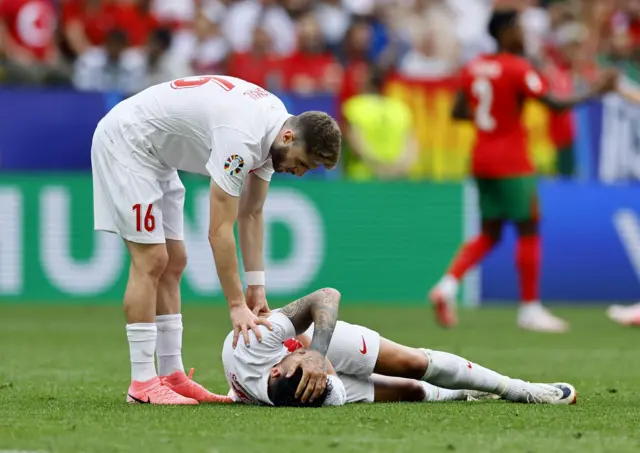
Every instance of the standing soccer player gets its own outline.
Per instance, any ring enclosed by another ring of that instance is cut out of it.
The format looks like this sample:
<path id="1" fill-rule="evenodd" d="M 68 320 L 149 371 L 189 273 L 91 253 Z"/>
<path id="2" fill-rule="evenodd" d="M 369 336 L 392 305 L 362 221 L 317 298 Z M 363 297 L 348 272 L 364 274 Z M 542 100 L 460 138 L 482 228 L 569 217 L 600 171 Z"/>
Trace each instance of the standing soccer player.
<path id="1" fill-rule="evenodd" d="M 322 165 L 332 169 L 339 160 L 341 134 L 335 121 L 323 112 L 307 112 L 297 116 L 291 116 L 277 97 L 257 86 L 236 78 L 203 75 L 154 86 L 120 103 L 101 120 L 93 137 L 92 154 L 95 229 L 115 233 L 123 238 L 131 257 L 131 265 L 124 300 L 131 365 L 131 380 L 126 401 L 155 404 L 191 404 L 227 400 L 209 392 L 185 374 L 181 356 L 182 330 L 180 282 L 187 260 L 183 235 L 183 210 L 185 191 L 177 170 L 210 176 L 210 219 L 209 238 L 219 279 L 228 305 L 235 334 L 234 346 L 241 333 L 245 343 L 249 343 L 248 331 L 253 330 L 260 339 L 259 324 L 269 324 L 256 316 L 268 310 L 265 292 L 265 275 L 263 259 L 263 208 L 272 173 L 287 172 L 299 176 Z M 245 300 L 239 274 L 234 231 L 236 219 L 248 286 Z M 153 354 L 157 352 L 158 368 L 157 373 Z"/>
<path id="2" fill-rule="evenodd" d="M 539 229 L 539 209 L 534 167 L 528 155 L 526 129 L 522 118 L 525 98 L 537 99 L 553 110 L 563 110 L 615 88 L 615 73 L 606 73 L 587 95 L 566 100 L 559 100 L 552 97 L 536 71 L 528 61 L 520 56 L 524 49 L 524 40 L 518 14 L 514 9 L 494 12 L 489 24 L 489 32 L 498 44 L 498 53 L 478 57 L 467 65 L 462 71 L 462 88 L 457 96 L 453 113 L 454 119 L 473 119 L 477 134 L 472 159 L 472 170 L 478 190 L 482 225 L 480 235 L 462 246 L 446 274 L 431 291 L 429 297 L 433 304 L 437 320 L 442 326 L 451 327 L 458 323 L 454 308 L 460 281 L 465 274 L 485 257 L 500 241 L 505 222 L 515 222 L 518 237 L 516 255 L 516 264 L 522 301 L 518 316 L 518 325 L 522 328 L 535 331 L 562 332 L 568 328 L 568 324 L 552 314 L 540 304 L 539 287 L 541 252 Z"/>

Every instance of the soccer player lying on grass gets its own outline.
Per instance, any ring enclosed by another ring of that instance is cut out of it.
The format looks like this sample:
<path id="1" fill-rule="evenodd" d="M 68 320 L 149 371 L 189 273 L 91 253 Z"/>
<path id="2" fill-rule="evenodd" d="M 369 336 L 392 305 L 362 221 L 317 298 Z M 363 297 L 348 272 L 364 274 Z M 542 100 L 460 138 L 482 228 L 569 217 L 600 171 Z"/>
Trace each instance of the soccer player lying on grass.
<path id="1" fill-rule="evenodd" d="M 546 404 L 574 404 L 577 396 L 575 388 L 568 384 L 535 384 L 507 377 L 455 355 L 444 352 L 406 347 L 383 338 L 376 332 L 367 328 L 337 321 L 340 293 L 334 289 L 322 289 L 268 314 L 273 331 L 261 326 L 263 340 L 259 343 L 252 332 L 249 347 L 242 343 L 233 348 L 233 331 L 225 340 L 222 353 L 225 374 L 231 388 L 230 397 L 238 402 L 279 406 L 316 406 L 363 402 L 460 400 L 493 395 L 515 402 Z"/>

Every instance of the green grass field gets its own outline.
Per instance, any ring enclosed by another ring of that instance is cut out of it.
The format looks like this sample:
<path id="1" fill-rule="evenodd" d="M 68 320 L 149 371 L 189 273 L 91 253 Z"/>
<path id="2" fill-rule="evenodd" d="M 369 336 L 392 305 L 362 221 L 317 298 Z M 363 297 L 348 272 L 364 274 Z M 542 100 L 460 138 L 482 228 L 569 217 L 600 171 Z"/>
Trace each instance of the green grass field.
<path id="1" fill-rule="evenodd" d="M 220 453 L 246 451 L 257 453 L 310 452 L 640 452 L 640 331 L 620 328 L 607 320 L 602 309 L 568 309 L 558 311 L 574 322 L 571 333 L 560 337 L 520 332 L 515 327 L 514 310 L 494 309 L 464 312 L 460 329 L 446 332 L 435 327 L 426 308 L 343 308 L 341 318 L 372 327 L 391 339 L 410 345 L 451 351 L 510 375 L 536 381 L 568 381 L 577 386 L 580 395 L 577 406 L 529 406 L 500 402 L 356 405 L 326 409 L 280 409 L 237 406 L 162 407 L 125 405 L 124 401 L 129 377 L 127 346 L 122 315 L 117 307 L 0 306 L 0 450 L 13 450 L 68 453 L 83 452 L 156 452 Z M 220 361 L 221 343 L 228 331 L 228 316 L 224 308 L 185 307 L 184 365 L 196 367 L 196 378 L 214 391 L 227 392 Z"/>

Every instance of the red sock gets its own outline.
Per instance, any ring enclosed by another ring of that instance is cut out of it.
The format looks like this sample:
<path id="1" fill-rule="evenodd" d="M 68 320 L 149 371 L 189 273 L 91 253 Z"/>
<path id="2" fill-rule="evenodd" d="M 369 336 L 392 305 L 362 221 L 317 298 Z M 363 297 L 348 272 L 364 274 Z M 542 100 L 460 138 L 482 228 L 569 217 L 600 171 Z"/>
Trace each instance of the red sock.
<path id="1" fill-rule="evenodd" d="M 481 261 L 488 252 L 494 247 L 495 243 L 493 239 L 487 236 L 481 234 L 467 243 L 465 243 L 456 256 L 447 273 L 459 280 L 464 276 L 464 274 Z"/>
<path id="2" fill-rule="evenodd" d="M 521 297 L 523 303 L 531 303 L 539 300 L 539 290 L 540 268 L 541 254 L 540 237 L 536 235 L 531 236 L 525 236 L 518 239 L 516 254 L 516 263 L 519 274 Z"/>

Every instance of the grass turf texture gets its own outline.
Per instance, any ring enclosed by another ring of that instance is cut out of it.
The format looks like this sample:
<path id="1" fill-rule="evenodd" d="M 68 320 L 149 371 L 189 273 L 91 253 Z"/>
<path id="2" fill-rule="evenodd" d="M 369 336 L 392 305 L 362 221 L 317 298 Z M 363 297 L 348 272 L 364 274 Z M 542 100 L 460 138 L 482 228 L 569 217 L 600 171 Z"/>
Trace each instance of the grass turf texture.
<path id="1" fill-rule="evenodd" d="M 533 334 L 516 330 L 514 310 L 494 309 L 464 312 L 460 329 L 445 332 L 435 327 L 426 308 L 343 308 L 341 318 L 374 328 L 387 337 L 406 344 L 450 351 L 510 375 L 536 381 L 568 381 L 577 386 L 580 395 L 578 406 L 529 406 L 500 402 L 355 405 L 326 409 L 280 409 L 237 406 L 162 407 L 124 404 L 129 378 L 129 368 L 123 319 L 119 309 L 112 307 L 0 306 L 0 450 L 27 450 L 47 452 L 155 452 L 221 453 L 242 451 L 265 452 L 452 452 L 636 452 L 640 450 L 640 391 L 639 330 L 623 329 L 607 321 L 602 309 L 575 309 L 558 311 L 573 322 L 573 330 L 565 336 Z M 196 379 L 214 391 L 227 392 L 220 360 L 221 344 L 228 331 L 228 316 L 224 308 L 185 307 L 184 357 L 186 366 L 196 366 Z"/>

